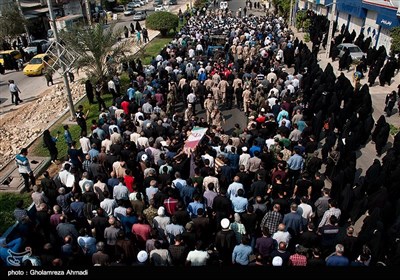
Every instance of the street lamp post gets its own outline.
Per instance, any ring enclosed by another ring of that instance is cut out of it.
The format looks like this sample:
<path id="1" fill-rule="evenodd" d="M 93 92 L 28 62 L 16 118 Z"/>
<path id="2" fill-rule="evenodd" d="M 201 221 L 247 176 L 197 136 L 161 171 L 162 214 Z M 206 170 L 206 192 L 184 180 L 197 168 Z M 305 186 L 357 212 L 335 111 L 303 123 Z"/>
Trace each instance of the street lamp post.
<path id="1" fill-rule="evenodd" d="M 75 119 L 75 113 L 74 106 L 68 79 L 67 74 L 67 70 L 64 64 L 60 61 L 60 66 L 62 70 L 62 73 L 65 89 L 67 96 L 68 103 L 69 109 L 71 116 L 71 120 Z M 47 1 L 49 12 L 51 26 L 54 34 L 54 38 L 57 46 L 57 52 L 60 59 L 61 56 L 62 50 L 60 49 L 58 33 L 52 4 L 52 0 L 47 0 Z"/>
<path id="2" fill-rule="evenodd" d="M 291 0 L 290 3 L 290 10 L 289 21 L 289 25 L 292 26 L 293 24 L 293 0 Z"/>
<path id="3" fill-rule="evenodd" d="M 329 57 L 331 47 L 331 43 L 333 34 L 334 20 L 336 19 L 334 19 L 336 12 L 336 0 L 333 0 L 331 14 L 329 29 L 328 34 L 326 51 L 325 56 L 326 54 L 326 58 L 330 58 Z"/>

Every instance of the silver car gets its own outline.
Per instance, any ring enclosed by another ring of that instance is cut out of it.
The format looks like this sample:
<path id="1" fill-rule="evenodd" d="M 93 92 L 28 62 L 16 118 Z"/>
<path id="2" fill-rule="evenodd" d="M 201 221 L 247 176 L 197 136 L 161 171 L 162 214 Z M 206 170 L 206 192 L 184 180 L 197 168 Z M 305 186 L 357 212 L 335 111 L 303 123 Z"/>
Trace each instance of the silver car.
<path id="1" fill-rule="evenodd" d="M 145 12 L 141 11 L 137 11 L 133 16 L 133 20 L 136 21 L 141 21 L 146 19 L 146 15 L 147 16 Z"/>
<path id="2" fill-rule="evenodd" d="M 350 43 L 343 43 L 341 45 L 340 43 L 337 47 L 339 50 L 339 54 L 338 56 L 340 59 L 348 48 L 350 52 L 350 55 L 353 61 L 357 61 L 361 60 L 362 56 L 366 56 L 366 55 L 357 45 Z"/>
<path id="3" fill-rule="evenodd" d="M 24 48 L 24 51 L 27 53 L 32 53 L 33 55 L 37 55 L 38 53 L 38 46 L 40 45 L 41 52 L 39 53 L 43 53 L 47 50 L 51 43 L 47 40 L 40 39 L 38 40 L 34 40 L 30 42 L 26 48 Z"/>

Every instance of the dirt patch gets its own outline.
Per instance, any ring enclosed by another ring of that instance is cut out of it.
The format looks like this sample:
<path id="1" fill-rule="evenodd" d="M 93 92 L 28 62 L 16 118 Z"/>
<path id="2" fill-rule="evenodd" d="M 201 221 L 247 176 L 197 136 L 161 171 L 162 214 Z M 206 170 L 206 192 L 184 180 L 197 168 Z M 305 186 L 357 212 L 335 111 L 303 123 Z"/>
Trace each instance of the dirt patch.
<path id="1" fill-rule="evenodd" d="M 62 85 L 56 85 L 40 94 L 38 100 L 24 104 L 17 109 L 1 116 L 0 121 L 0 170 L 19 152 L 21 148 L 29 146 L 34 140 L 41 136 L 43 131 L 48 128 L 68 110 L 68 106 L 67 97 Z M 74 103 L 78 101 L 85 94 L 84 85 L 77 82 L 71 85 L 71 92 Z"/>

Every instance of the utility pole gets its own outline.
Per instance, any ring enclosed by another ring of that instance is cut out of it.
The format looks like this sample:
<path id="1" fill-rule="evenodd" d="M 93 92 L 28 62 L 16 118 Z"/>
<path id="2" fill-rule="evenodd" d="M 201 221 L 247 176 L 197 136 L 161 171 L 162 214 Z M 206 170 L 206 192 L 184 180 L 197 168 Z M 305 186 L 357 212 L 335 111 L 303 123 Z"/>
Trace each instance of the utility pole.
<path id="1" fill-rule="evenodd" d="M 290 0 L 290 9 L 289 22 L 289 26 L 293 26 L 293 0 Z"/>
<path id="2" fill-rule="evenodd" d="M 325 56 L 326 54 L 326 58 L 329 58 L 330 51 L 331 47 L 331 43 L 333 34 L 333 29 L 336 13 L 336 0 L 333 0 L 333 2 L 331 12 L 330 22 L 327 41 L 326 51 Z"/>
<path id="3" fill-rule="evenodd" d="M 19 0 L 15 0 L 17 8 L 22 18 L 26 18 L 25 17 L 22 10 L 20 3 L 20 1 Z M 23 24 L 27 38 L 27 41 L 30 42 L 30 34 L 27 26 L 25 22 Z"/>
<path id="4" fill-rule="evenodd" d="M 70 112 L 71 118 L 72 121 L 76 118 L 75 113 L 74 106 L 68 79 L 67 74 L 67 70 L 64 64 L 60 61 L 60 66 L 62 70 L 63 75 L 62 73 L 64 83 L 65 91 L 67 95 L 68 104 Z M 62 50 L 60 49 L 58 33 L 52 4 L 52 0 L 47 0 L 48 7 L 49 11 L 50 19 L 51 26 L 53 31 L 57 49 L 57 52 L 60 60 L 61 60 L 61 56 Z"/>

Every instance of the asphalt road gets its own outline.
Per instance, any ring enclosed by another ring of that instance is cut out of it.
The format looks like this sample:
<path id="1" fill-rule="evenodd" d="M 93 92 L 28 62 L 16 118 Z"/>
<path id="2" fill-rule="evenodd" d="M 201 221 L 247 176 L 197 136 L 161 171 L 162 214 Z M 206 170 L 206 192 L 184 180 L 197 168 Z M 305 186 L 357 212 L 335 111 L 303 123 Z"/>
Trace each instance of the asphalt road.
<path id="1" fill-rule="evenodd" d="M 21 105 L 27 102 L 35 101 L 41 93 L 48 89 L 44 76 L 27 77 L 22 71 L 6 70 L 5 75 L 0 75 L 0 115 L 17 109 L 20 105 L 16 106 L 11 103 L 11 95 L 8 88 L 8 80 L 13 79 L 21 91 L 20 98 L 24 101 Z M 132 17 L 134 16 L 124 16 L 122 12 L 118 14 L 118 21 L 115 30 L 127 26 L 129 27 L 130 23 L 133 22 Z M 169 10 L 174 13 L 177 13 L 180 8 L 186 5 L 186 1 L 182 0 L 178 0 L 178 5 L 173 5 L 169 6 Z M 139 8 L 135 10 L 146 10 L 148 15 L 154 12 L 153 1 Z M 53 77 L 54 84 L 63 83 L 63 79 L 59 74 L 55 73 Z M 144 27 L 144 20 L 139 23 Z M 75 73 L 75 79 L 79 78 Z"/>
<path id="2" fill-rule="evenodd" d="M 21 98 L 26 102 L 36 99 L 38 95 L 48 88 L 45 81 L 44 77 L 27 77 L 21 72 L 7 71 L 5 75 L 0 75 L 0 114 L 18 108 L 10 103 L 10 96 L 7 83 L 8 79 L 14 79 L 16 83 L 20 88 L 22 92 Z M 397 75 L 394 82 L 391 87 L 385 87 L 375 86 L 370 89 L 373 102 L 375 121 L 383 112 L 385 94 L 394 88 L 399 84 L 399 75 Z M 358 173 L 364 175 L 369 166 L 376 157 L 375 146 L 370 142 L 357 153 L 358 157 L 357 163 Z M 239 123 L 241 127 L 245 127 L 247 123 L 247 119 L 242 112 L 235 108 L 234 109 L 222 111 L 226 119 L 224 127 L 225 131 L 230 132 L 235 123 Z M 245 4 L 245 0 L 231 0 L 229 3 L 229 9 L 235 12 L 239 7 L 243 8 Z M 131 23 L 131 16 L 126 17 L 120 12 L 117 28 Z M 329 61 L 325 57 L 324 52 L 322 49 L 319 54 L 320 64 L 323 70 Z M 389 123 L 399 126 L 400 122 L 398 115 L 394 114 L 388 120 Z M 184 7 L 186 2 L 181 0 L 178 5 L 170 6 L 171 12 L 177 12 L 180 7 Z M 151 13 L 153 9 L 152 2 L 141 8 L 148 10 L 148 13 Z M 197 104 L 197 115 L 201 117 L 204 116 L 204 112 Z M 62 79 L 56 74 L 54 78 L 55 83 L 61 83 Z M 258 15 L 262 14 L 262 12 L 254 10 L 247 12 Z M 337 68 L 337 61 L 333 64 L 335 71 Z M 351 78 L 352 72 L 344 73 Z M 303 34 L 294 34 L 300 38 Z M 387 149 L 392 144 L 388 143 Z M 177 109 L 183 110 L 182 107 Z M 141 22 L 142 26 L 145 23 Z M 390 143 L 393 140 L 389 139 Z"/>

